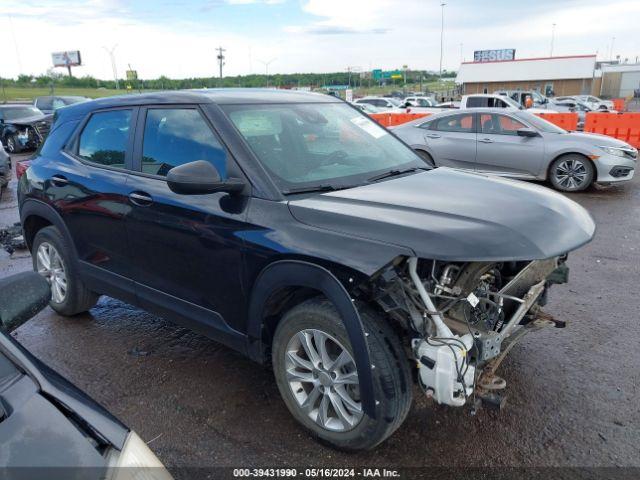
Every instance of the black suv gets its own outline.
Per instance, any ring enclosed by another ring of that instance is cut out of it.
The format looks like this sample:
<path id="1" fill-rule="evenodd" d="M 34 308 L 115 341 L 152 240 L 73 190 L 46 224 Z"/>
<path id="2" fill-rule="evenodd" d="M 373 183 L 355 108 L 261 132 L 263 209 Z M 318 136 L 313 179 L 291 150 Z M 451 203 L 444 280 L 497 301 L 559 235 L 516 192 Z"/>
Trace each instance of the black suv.
<path id="1" fill-rule="evenodd" d="M 198 330 L 262 363 L 272 363 L 281 396 L 296 419 L 321 440 L 347 450 L 372 448 L 398 428 L 409 411 L 415 382 L 438 403 L 461 407 L 472 395 L 495 400 L 505 383 L 494 374 L 506 345 L 533 329 L 560 324 L 542 311 L 548 285 L 566 279 L 566 253 L 591 240 L 595 226 L 589 214 L 574 202 L 542 187 L 442 168 L 431 170 L 412 150 L 384 128 L 337 98 L 311 93 L 257 90 L 208 90 L 117 97 L 77 104 L 58 111 L 49 137 L 19 184 L 19 206 L 26 241 L 32 252 L 34 268 L 51 282 L 53 309 L 65 316 L 89 310 L 104 293 Z"/>

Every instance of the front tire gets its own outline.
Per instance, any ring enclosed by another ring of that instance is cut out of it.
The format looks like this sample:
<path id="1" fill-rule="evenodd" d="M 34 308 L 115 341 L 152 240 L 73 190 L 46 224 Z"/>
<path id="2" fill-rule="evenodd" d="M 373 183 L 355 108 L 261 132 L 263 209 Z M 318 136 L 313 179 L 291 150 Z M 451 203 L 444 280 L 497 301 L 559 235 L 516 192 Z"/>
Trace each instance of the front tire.
<path id="1" fill-rule="evenodd" d="M 554 161 L 549 170 L 549 180 L 555 189 L 565 192 L 576 192 L 585 190 L 593 183 L 595 175 L 595 170 L 593 165 L 586 157 L 576 154 L 571 154 L 562 156 Z"/>
<path id="2" fill-rule="evenodd" d="M 386 439 L 402 424 L 410 409 L 412 396 L 412 385 L 409 365 L 396 334 L 375 312 L 362 308 L 360 314 L 367 337 L 371 361 L 376 367 L 372 370 L 377 413 L 375 420 L 363 412 L 358 380 L 352 348 L 341 318 L 331 303 L 326 299 L 314 298 L 295 307 L 285 314 L 278 326 L 273 340 L 272 363 L 278 387 L 286 405 L 294 417 L 317 439 L 338 449 L 352 451 L 371 449 Z"/>
<path id="3" fill-rule="evenodd" d="M 38 231 L 34 238 L 32 250 L 32 257 L 34 270 L 46 278 L 51 286 L 52 294 L 50 305 L 53 310 L 64 316 L 71 316 L 88 310 L 96 304 L 100 296 L 87 289 L 78 274 L 76 264 L 72 255 L 72 251 L 57 228 L 53 226 L 48 226 Z"/>
<path id="4" fill-rule="evenodd" d="M 22 150 L 20 146 L 20 144 L 16 134 L 9 134 L 6 138 L 6 143 L 5 141 L 6 148 L 9 153 L 17 154 L 21 152 Z"/>

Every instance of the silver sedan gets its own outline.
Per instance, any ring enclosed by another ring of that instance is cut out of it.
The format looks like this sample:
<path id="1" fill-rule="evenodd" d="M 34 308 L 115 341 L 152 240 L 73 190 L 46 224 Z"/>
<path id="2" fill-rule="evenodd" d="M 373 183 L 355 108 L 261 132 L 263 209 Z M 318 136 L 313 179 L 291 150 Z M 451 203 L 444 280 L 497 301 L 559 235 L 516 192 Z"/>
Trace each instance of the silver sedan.
<path id="1" fill-rule="evenodd" d="M 394 133 L 413 148 L 433 167 L 445 166 L 525 180 L 548 180 L 557 190 L 574 192 L 583 190 L 593 183 L 608 184 L 630 180 L 634 174 L 638 153 L 637 149 L 626 143 L 608 136 L 584 133 L 568 132 L 527 111 L 483 108 L 463 111 L 444 112 L 410 122 L 393 128 Z"/>

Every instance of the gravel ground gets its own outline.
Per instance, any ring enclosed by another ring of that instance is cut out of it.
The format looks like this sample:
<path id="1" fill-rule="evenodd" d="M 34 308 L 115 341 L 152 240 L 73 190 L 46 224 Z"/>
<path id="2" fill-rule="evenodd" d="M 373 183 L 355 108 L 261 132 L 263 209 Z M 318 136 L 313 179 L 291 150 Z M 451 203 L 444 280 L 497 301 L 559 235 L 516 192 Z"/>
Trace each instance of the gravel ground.
<path id="1" fill-rule="evenodd" d="M 640 289 L 640 191 L 637 178 L 628 184 L 570 196 L 589 210 L 599 226 L 595 241 L 569 256 L 570 284 L 553 287 L 548 312 L 568 322 L 567 329 L 547 329 L 528 335 L 507 359 L 499 372 L 507 381 L 508 402 L 502 413 L 483 409 L 473 417 L 468 408 L 454 409 L 432 404 L 416 388 L 414 405 L 405 423 L 389 440 L 372 452 L 345 454 L 319 445 L 307 436 L 289 414 L 279 396 L 272 373 L 208 339 L 118 301 L 104 297 L 90 313 L 66 320 L 47 309 L 16 331 L 17 338 L 36 355 L 98 400 L 145 439 L 163 462 L 175 473 L 182 467 L 238 466 L 384 466 L 398 468 L 433 466 L 453 467 L 542 466 L 592 467 L 640 466 L 640 371 L 638 310 Z M 31 268 L 29 255 L 17 252 L 10 257 L 2 252 L 0 256 L 0 277 Z M 15 182 L 0 202 L 0 226 L 17 220 Z"/>

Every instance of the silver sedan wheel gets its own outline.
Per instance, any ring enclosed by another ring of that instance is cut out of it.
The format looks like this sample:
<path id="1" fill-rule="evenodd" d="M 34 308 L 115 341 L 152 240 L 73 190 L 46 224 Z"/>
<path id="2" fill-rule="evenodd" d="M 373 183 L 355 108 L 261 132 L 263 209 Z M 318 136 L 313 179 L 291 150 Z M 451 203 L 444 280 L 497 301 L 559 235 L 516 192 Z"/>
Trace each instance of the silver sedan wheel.
<path id="1" fill-rule="evenodd" d="M 360 397 L 358 377 L 354 360 L 345 347 L 334 338 L 326 333 L 316 329 L 306 329 L 293 336 L 288 343 L 286 351 L 285 366 L 287 374 L 287 381 L 299 408 L 313 421 L 321 427 L 331 431 L 342 432 L 353 429 L 361 420 L 363 415 Z"/>
<path id="2" fill-rule="evenodd" d="M 52 301 L 59 304 L 65 301 L 67 290 L 67 282 L 64 264 L 62 258 L 54 246 L 47 242 L 43 242 L 39 246 L 36 253 L 36 264 L 38 273 L 46 278 L 51 286 L 52 296 Z"/>
<path id="3" fill-rule="evenodd" d="M 573 190 L 580 189 L 588 179 L 588 173 L 587 168 L 582 161 L 575 159 L 568 159 L 559 163 L 555 169 L 554 173 L 556 183 L 567 190 Z"/>

